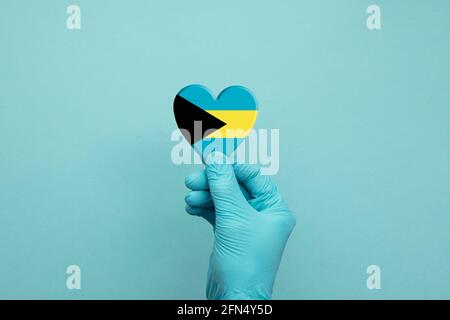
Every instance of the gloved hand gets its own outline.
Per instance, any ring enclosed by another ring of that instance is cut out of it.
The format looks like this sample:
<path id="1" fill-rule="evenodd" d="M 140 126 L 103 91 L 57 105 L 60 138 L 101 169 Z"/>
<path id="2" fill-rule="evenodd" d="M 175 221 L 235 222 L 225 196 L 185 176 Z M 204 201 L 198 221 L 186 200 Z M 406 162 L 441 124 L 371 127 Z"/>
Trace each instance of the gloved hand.
<path id="1" fill-rule="evenodd" d="M 286 242 L 295 225 L 295 218 L 281 198 L 276 186 L 269 177 L 260 175 L 259 167 L 253 165 L 235 164 L 227 164 L 225 155 L 214 151 L 206 160 L 206 169 L 193 173 L 186 178 L 185 182 L 187 187 L 192 190 L 186 196 L 186 210 L 189 214 L 203 217 L 213 225 L 215 238 L 209 266 L 206 295 L 208 299 L 270 299 L 275 278 Z"/>

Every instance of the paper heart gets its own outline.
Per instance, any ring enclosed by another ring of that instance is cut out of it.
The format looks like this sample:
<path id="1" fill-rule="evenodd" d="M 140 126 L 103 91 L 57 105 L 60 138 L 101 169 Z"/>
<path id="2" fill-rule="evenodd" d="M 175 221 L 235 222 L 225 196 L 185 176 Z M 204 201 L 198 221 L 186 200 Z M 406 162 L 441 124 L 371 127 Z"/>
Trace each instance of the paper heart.
<path id="1" fill-rule="evenodd" d="M 255 123 L 258 113 L 256 100 L 254 96 L 247 88 L 240 86 L 231 86 L 223 90 L 216 99 L 206 87 L 199 85 L 189 85 L 181 90 L 176 96 L 174 102 L 174 113 L 177 125 L 187 140 L 193 147 L 203 158 L 212 151 L 216 150 L 228 155 L 235 151 L 244 138 L 248 136 Z"/>

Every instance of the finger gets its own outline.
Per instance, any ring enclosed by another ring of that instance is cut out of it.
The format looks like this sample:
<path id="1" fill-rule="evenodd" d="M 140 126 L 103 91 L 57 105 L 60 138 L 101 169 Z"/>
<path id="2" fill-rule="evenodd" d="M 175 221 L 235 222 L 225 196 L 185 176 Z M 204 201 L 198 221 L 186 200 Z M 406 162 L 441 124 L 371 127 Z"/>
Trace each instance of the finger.
<path id="1" fill-rule="evenodd" d="M 207 178 L 205 170 L 200 170 L 190 174 L 190 175 L 186 177 L 185 181 L 186 187 L 194 191 L 209 191 L 209 187 Z M 240 184 L 240 188 L 244 195 L 246 199 L 250 199 L 251 197 L 246 189 L 241 185 Z"/>
<path id="2" fill-rule="evenodd" d="M 208 182 L 205 170 L 204 169 L 202 170 L 196 171 L 192 173 L 188 176 L 186 177 L 185 182 L 186 187 L 194 191 L 207 190 L 209 190 Z"/>
<path id="3" fill-rule="evenodd" d="M 240 164 L 235 164 L 234 169 L 236 177 L 240 184 L 242 184 L 249 193 L 252 199 L 249 201 L 255 209 L 260 210 L 267 209 L 276 206 L 280 206 L 284 205 L 276 185 L 270 177 L 261 175 L 260 167 L 256 165 Z"/>
<path id="4" fill-rule="evenodd" d="M 185 201 L 189 206 L 194 207 L 214 207 L 214 204 L 209 191 L 191 191 L 189 192 L 188 192 L 185 198 Z"/>
<path id="5" fill-rule="evenodd" d="M 206 158 L 206 174 L 211 195 L 216 209 L 216 213 L 222 212 L 231 212 L 236 213 L 243 212 L 235 209 L 246 209 L 249 205 L 240 189 L 238 182 L 236 178 L 232 164 L 228 163 L 226 156 L 219 152 L 213 152 Z"/>
<path id="6" fill-rule="evenodd" d="M 190 207 L 192 206 L 186 205 L 185 209 L 187 213 L 194 216 L 198 216 L 202 217 L 206 220 L 213 226 L 215 226 L 215 213 L 214 209 L 210 208 Z"/>
<path id="7" fill-rule="evenodd" d="M 252 198 L 248 191 L 246 189 L 243 185 L 239 184 L 240 189 L 244 196 L 247 201 L 251 200 Z"/>

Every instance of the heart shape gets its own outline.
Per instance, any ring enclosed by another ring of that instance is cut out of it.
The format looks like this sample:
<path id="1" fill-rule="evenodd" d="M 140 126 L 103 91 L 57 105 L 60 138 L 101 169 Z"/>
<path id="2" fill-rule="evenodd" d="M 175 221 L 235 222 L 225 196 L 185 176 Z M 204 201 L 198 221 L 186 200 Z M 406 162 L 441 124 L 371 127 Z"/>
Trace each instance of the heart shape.
<path id="1" fill-rule="evenodd" d="M 181 90 L 175 97 L 173 106 L 176 123 L 186 139 L 204 159 L 211 151 L 219 151 L 227 155 L 229 155 L 234 152 L 242 141 L 249 135 L 258 115 L 257 104 L 256 99 L 249 89 L 241 86 L 231 86 L 223 90 L 215 100 L 209 89 L 201 85 L 189 85 Z"/>

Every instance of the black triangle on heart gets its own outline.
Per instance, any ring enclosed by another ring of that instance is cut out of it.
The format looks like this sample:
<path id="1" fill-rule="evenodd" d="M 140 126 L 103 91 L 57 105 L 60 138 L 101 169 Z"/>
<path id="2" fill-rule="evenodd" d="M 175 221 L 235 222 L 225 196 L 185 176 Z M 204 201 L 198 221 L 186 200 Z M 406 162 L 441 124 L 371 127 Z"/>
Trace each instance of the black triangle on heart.
<path id="1" fill-rule="evenodd" d="M 206 111 L 180 96 L 178 94 L 175 98 L 173 106 L 174 108 L 174 113 L 177 125 L 179 129 L 184 129 L 182 132 L 188 142 L 192 145 L 203 138 L 204 134 L 208 131 L 209 134 L 225 126 L 227 124 Z M 199 126 L 201 123 L 201 128 L 197 127 L 197 132 L 195 132 L 195 125 Z"/>

